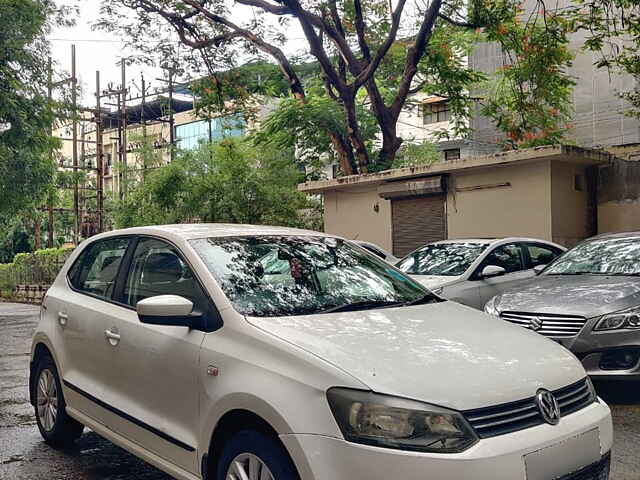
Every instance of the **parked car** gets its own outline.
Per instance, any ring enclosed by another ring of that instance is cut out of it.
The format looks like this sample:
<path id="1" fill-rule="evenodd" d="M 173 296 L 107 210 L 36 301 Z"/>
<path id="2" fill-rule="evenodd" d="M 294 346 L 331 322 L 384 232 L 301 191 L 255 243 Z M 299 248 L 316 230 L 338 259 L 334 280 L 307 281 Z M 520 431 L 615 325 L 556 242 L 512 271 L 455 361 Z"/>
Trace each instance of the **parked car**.
<path id="1" fill-rule="evenodd" d="M 353 242 L 364 248 L 374 254 L 391 264 L 396 264 L 400 259 L 392 255 L 392 254 L 375 244 L 370 242 L 359 240 L 353 240 Z"/>
<path id="2" fill-rule="evenodd" d="M 548 264 L 565 251 L 564 247 L 551 242 L 536 239 L 511 237 L 499 239 L 470 239 L 448 240 L 427 244 L 404 257 L 397 265 L 399 269 L 408 274 L 414 279 L 443 297 L 481 310 L 488 300 L 497 294 L 523 281 L 535 277 L 534 267 Z"/>
<path id="3" fill-rule="evenodd" d="M 220 225 L 181 225 L 127 229 L 94 236 L 75 250 L 46 295 L 33 341 L 30 390 L 39 430 L 47 443 L 64 446 L 81 435 L 84 425 L 177 478 L 219 480 L 386 480 L 399 476 L 405 480 L 442 479 L 513 480 L 607 478 L 612 438 L 611 411 L 596 395 L 580 362 L 566 349 L 535 334 L 434 295 L 384 261 L 342 239 L 315 232 L 285 228 Z"/>
<path id="4" fill-rule="evenodd" d="M 542 271 L 538 277 L 516 289 L 508 291 L 490 300 L 485 307 L 485 311 L 515 324 L 523 326 L 555 340 L 571 350 L 581 359 L 589 375 L 596 378 L 633 380 L 640 379 L 640 232 L 597 236 L 580 243 Z"/>

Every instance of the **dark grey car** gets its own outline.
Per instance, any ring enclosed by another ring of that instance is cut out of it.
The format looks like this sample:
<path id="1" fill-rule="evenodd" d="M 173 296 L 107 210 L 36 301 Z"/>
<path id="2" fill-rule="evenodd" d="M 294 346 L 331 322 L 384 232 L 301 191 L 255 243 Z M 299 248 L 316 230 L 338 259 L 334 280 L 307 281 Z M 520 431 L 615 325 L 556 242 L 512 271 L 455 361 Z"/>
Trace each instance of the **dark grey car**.
<path id="1" fill-rule="evenodd" d="M 484 308 L 486 312 L 549 337 L 568 348 L 581 359 L 588 373 L 594 377 L 613 379 L 640 379 L 640 232 L 603 235 L 584 241 L 566 253 L 542 271 L 536 278 L 491 299 Z"/>

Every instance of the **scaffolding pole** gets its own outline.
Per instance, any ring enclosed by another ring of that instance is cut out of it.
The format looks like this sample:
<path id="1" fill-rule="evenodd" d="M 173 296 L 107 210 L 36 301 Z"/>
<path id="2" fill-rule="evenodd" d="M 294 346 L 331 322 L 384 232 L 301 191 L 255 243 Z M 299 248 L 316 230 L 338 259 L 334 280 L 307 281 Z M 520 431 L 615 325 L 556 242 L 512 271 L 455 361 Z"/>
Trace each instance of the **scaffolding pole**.
<path id="1" fill-rule="evenodd" d="M 71 71 L 72 97 L 73 114 L 72 127 L 72 163 L 75 171 L 74 179 L 73 202 L 74 218 L 74 231 L 73 236 L 74 244 L 78 246 L 80 233 L 79 208 L 79 189 L 77 173 L 78 167 L 78 153 L 77 142 L 78 138 L 77 103 L 77 88 L 76 65 L 76 53 L 75 44 L 71 44 L 71 57 L 72 67 Z"/>
<path id="2" fill-rule="evenodd" d="M 100 83 L 100 72 L 96 70 L 96 110 L 94 120 L 96 127 L 96 156 L 97 178 L 96 180 L 97 194 L 98 228 L 98 233 L 102 233 L 104 230 L 104 214 L 103 210 L 104 206 L 104 172 L 102 118 Z"/>

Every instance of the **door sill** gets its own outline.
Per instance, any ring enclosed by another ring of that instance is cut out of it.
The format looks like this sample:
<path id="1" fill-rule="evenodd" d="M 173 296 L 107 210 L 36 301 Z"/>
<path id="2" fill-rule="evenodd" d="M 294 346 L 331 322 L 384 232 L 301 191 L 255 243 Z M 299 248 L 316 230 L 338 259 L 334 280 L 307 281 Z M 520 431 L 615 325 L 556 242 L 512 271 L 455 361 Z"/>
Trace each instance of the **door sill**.
<path id="1" fill-rule="evenodd" d="M 94 420 L 90 417 L 67 405 L 66 410 L 69 415 L 99 435 L 105 438 L 136 456 L 141 459 L 180 480 L 202 480 L 200 476 L 195 475 L 151 452 L 134 442 L 113 431 L 104 425 Z"/>

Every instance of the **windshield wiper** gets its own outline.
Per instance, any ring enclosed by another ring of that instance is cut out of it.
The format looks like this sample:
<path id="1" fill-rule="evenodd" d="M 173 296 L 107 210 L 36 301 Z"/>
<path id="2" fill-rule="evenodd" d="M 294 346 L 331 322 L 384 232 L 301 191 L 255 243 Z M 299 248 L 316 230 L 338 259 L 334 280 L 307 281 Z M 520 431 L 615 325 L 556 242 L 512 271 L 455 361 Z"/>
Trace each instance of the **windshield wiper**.
<path id="1" fill-rule="evenodd" d="M 361 301 L 359 302 L 349 303 L 341 305 L 330 307 L 326 309 L 319 311 L 320 314 L 338 312 L 344 312 L 362 310 L 372 309 L 377 308 L 387 308 L 397 306 L 401 306 L 406 305 L 402 302 L 386 301 Z"/>
<path id="2" fill-rule="evenodd" d="M 432 293 L 427 293 L 427 294 L 416 299 L 410 301 L 403 304 L 403 306 L 408 306 L 425 304 L 432 303 L 437 303 L 445 300 Z"/>

